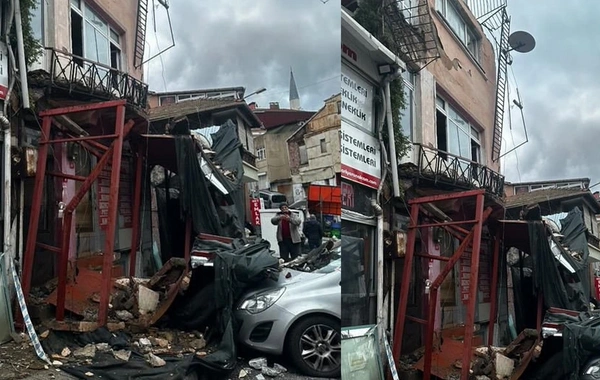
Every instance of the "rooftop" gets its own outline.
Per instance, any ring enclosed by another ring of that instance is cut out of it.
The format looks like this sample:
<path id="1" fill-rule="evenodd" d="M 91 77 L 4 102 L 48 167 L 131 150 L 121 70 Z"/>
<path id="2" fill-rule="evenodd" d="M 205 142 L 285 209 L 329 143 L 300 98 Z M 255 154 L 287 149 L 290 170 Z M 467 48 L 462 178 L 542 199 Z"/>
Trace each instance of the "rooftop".
<path id="1" fill-rule="evenodd" d="M 308 120 L 316 113 L 312 111 L 307 111 L 287 109 L 255 109 L 253 112 L 262 123 L 265 129 L 271 129 L 282 125 L 286 125 Z"/>
<path id="2" fill-rule="evenodd" d="M 576 188 L 566 188 L 564 189 L 546 189 L 529 192 L 507 197 L 505 203 L 506 209 L 515 209 L 537 204 L 544 205 L 542 208 L 558 212 L 560 207 L 560 203 L 566 201 L 580 197 L 587 201 L 595 213 L 600 213 L 600 203 L 597 201 L 589 190 L 583 190 Z"/>
<path id="3" fill-rule="evenodd" d="M 245 102 L 228 100 L 202 99 L 196 99 L 167 105 L 149 109 L 149 117 L 150 121 L 155 121 L 172 119 L 194 114 L 207 113 L 212 111 L 217 112 L 228 110 L 238 109 L 248 118 L 252 128 L 257 128 L 261 126 L 261 121 L 255 115 Z"/>

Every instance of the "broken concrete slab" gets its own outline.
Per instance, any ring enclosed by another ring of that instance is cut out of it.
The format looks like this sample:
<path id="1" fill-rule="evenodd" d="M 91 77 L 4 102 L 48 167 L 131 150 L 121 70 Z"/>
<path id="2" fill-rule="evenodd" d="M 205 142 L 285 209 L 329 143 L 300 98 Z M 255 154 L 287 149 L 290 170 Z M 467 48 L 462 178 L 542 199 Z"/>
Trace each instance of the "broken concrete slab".
<path id="1" fill-rule="evenodd" d="M 116 359 L 121 360 L 126 362 L 129 361 L 131 355 L 131 351 L 125 350 L 117 350 L 119 351 L 114 351 L 113 354 Z"/>
<path id="2" fill-rule="evenodd" d="M 67 347 L 65 347 L 61 352 L 61 356 L 63 357 L 67 357 L 71 354 L 71 350 Z"/>
<path id="3" fill-rule="evenodd" d="M 144 286 L 139 286 L 137 295 L 138 303 L 138 308 L 139 312 L 143 315 L 151 313 L 155 311 L 158 306 L 160 297 L 159 293 L 152 290 Z"/>
<path id="4" fill-rule="evenodd" d="M 515 365 L 514 360 L 507 357 L 500 353 L 496 353 L 494 360 L 495 371 L 496 373 L 496 378 L 500 380 L 506 378 L 510 378 L 514 370 Z"/>
<path id="5" fill-rule="evenodd" d="M 151 353 L 148 353 L 145 357 L 148 363 L 153 367 L 162 367 L 162 366 L 166 365 L 166 361 L 159 357 Z"/>
<path id="6" fill-rule="evenodd" d="M 73 356 L 77 358 L 94 358 L 96 354 L 96 346 L 93 344 L 89 344 L 84 347 L 76 350 L 73 352 Z"/>
<path id="7" fill-rule="evenodd" d="M 118 319 L 122 321 L 128 321 L 134 319 L 134 315 L 130 312 L 126 310 L 117 310 L 116 313 Z"/>
<path id="8" fill-rule="evenodd" d="M 257 370 L 261 370 L 262 368 L 267 366 L 267 359 L 264 357 L 258 357 L 260 358 L 251 359 L 249 362 L 249 366 Z"/>

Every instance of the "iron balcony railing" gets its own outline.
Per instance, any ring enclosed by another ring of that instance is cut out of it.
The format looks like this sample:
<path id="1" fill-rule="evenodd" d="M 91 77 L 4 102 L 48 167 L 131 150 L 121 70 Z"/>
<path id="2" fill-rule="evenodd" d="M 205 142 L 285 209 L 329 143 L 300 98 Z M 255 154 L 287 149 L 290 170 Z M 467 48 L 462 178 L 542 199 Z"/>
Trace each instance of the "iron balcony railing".
<path id="1" fill-rule="evenodd" d="M 52 85 L 62 88 L 74 93 L 88 94 L 102 98 L 113 99 L 125 99 L 133 106 L 145 109 L 147 104 L 148 85 L 125 73 L 103 64 L 86 59 L 72 54 L 59 51 L 55 49 L 46 49 L 51 52 L 50 71 Z"/>
<path id="2" fill-rule="evenodd" d="M 502 198 L 504 191 L 504 176 L 481 164 L 443 151 L 427 147 L 420 144 L 414 144 L 417 154 L 417 173 L 419 178 L 428 179 L 437 183 L 441 183 L 469 189 L 484 189 L 489 193 Z"/>

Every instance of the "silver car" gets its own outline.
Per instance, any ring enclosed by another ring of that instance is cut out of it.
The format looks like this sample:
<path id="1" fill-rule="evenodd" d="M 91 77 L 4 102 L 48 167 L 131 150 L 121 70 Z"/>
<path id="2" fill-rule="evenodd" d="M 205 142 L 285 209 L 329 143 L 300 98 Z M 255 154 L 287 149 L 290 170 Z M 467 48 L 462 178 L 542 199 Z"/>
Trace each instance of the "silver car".
<path id="1" fill-rule="evenodd" d="M 328 377 L 340 377 L 341 344 L 340 326 L 341 314 L 341 292 L 340 288 L 341 274 L 341 259 L 337 259 L 325 267 L 310 273 L 286 269 L 281 272 L 279 281 L 271 287 L 250 293 L 243 298 L 236 310 L 236 316 L 240 324 L 239 339 L 242 343 L 259 351 L 276 355 L 286 354 L 301 372 L 309 376 Z"/>

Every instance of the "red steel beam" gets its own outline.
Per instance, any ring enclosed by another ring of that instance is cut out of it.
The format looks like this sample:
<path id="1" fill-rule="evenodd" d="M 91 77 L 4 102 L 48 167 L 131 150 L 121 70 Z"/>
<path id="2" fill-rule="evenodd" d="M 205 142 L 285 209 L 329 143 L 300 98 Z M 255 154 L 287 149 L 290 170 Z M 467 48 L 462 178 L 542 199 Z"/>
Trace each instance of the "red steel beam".
<path id="1" fill-rule="evenodd" d="M 465 224 L 472 224 L 477 222 L 477 220 L 465 220 L 463 221 L 455 221 L 443 222 L 433 223 L 418 225 L 410 227 L 408 228 L 415 228 L 420 229 L 418 228 L 436 227 L 440 227 L 456 225 Z"/>
<path id="2" fill-rule="evenodd" d="M 481 189 L 473 190 L 461 192 L 442 194 L 420 197 L 408 201 L 410 205 L 415 204 L 432 203 L 449 200 L 476 196 L 485 194 L 485 190 Z"/>
<path id="3" fill-rule="evenodd" d="M 140 234 L 140 215 L 142 191 L 142 176 L 144 155 L 143 154 L 143 144 L 140 144 L 139 147 L 136 161 L 135 178 L 135 189 L 133 195 L 134 198 L 133 203 L 132 228 L 132 235 L 129 268 L 129 276 L 134 277 L 135 275 L 137 251 L 139 246 Z"/>
<path id="4" fill-rule="evenodd" d="M 126 105 L 126 100 L 110 100 L 112 101 L 101 102 L 65 107 L 56 108 L 45 110 L 40 112 L 39 115 L 43 117 L 48 116 L 56 116 L 74 113 L 97 110 L 107 108 L 117 107 Z"/>
<path id="5" fill-rule="evenodd" d="M 31 280 L 39 222 L 40 217 L 46 168 L 48 151 L 49 144 L 41 144 L 38 151 L 38 157 L 31 209 L 28 235 L 23 260 L 22 283 L 24 295 L 28 299 L 31 284 Z M 42 141 L 50 139 L 50 132 L 52 117 L 44 117 L 42 123 Z"/>
<path id="6" fill-rule="evenodd" d="M 61 251 L 62 250 L 58 247 L 52 246 L 50 245 L 37 242 L 36 241 L 36 246 L 43 249 L 56 253 L 60 253 Z"/>
<path id="7" fill-rule="evenodd" d="M 59 172 L 49 171 L 47 171 L 46 174 L 52 176 L 58 177 L 66 179 L 69 179 L 77 181 L 85 181 L 86 177 L 82 176 L 67 174 Z"/>
<path id="8" fill-rule="evenodd" d="M 465 348 L 463 352 L 461 378 L 467 380 L 469 377 L 471 359 L 473 354 L 472 347 L 474 332 L 475 312 L 479 273 L 479 268 L 481 241 L 483 226 L 484 198 L 484 194 L 481 193 L 477 195 L 475 212 L 476 218 L 480 220 L 474 225 L 473 247 L 471 257 L 471 272 L 469 290 L 469 297 L 465 322 L 465 331 L 464 338 Z"/>
<path id="9" fill-rule="evenodd" d="M 64 318 L 67 274 L 68 268 L 68 254 L 70 246 L 70 233 L 73 220 L 73 213 L 85 195 L 90 189 L 110 160 L 116 145 L 116 140 L 110 146 L 108 150 L 100 159 L 87 178 L 83 182 L 78 191 L 66 206 L 63 212 L 63 231 L 61 251 L 59 259 L 58 272 L 57 298 L 56 313 L 56 320 L 61 322 Z M 135 123 L 130 120 L 125 127 L 124 135 L 128 134 Z"/>
<path id="10" fill-rule="evenodd" d="M 428 258 L 426 259 L 445 261 L 450 261 L 450 257 L 440 256 L 431 255 L 423 253 L 416 253 L 415 255 L 422 258 Z"/>
<path id="11" fill-rule="evenodd" d="M 410 316 L 407 315 L 406 318 L 407 320 L 411 321 L 425 325 L 427 324 L 427 320 Z"/>
<path id="12" fill-rule="evenodd" d="M 105 135 L 87 136 L 73 137 L 58 139 L 50 140 L 42 142 L 39 143 L 41 144 L 47 144 L 66 143 L 84 141 L 88 141 L 99 140 L 104 139 L 117 138 L 117 135 L 112 134 L 114 135 Z"/>
<path id="13" fill-rule="evenodd" d="M 405 324 L 407 305 L 408 307 L 408 298 L 411 279 L 414 252 L 417 230 L 409 227 L 407 235 L 406 256 L 405 254 L 404 262 L 402 282 L 400 290 L 400 298 L 398 307 L 393 345 L 393 352 L 394 362 L 398 363 L 401 354 L 402 342 Z M 414 204 L 411 206 L 410 217 L 410 225 L 414 226 L 418 224 L 419 208 L 419 204 Z"/>
<path id="14" fill-rule="evenodd" d="M 500 232 L 498 232 L 495 239 L 494 243 L 492 273 L 491 285 L 490 294 L 490 322 L 488 330 L 488 346 L 492 346 L 493 344 L 495 325 L 497 318 L 497 313 L 498 279 L 499 271 L 498 264 L 499 266 L 500 244 Z"/>
<path id="15" fill-rule="evenodd" d="M 108 224 L 105 233 L 105 241 L 103 253 L 103 259 L 102 280 L 98 320 L 100 326 L 105 325 L 107 321 L 109 300 L 112 283 L 112 268 L 113 262 L 114 240 L 116 228 L 118 205 L 118 200 L 121 166 L 122 152 L 124 136 L 125 108 L 124 104 L 116 108 L 115 133 L 119 136 L 115 139 L 112 157 L 111 183 L 109 200 L 108 219 Z"/>

